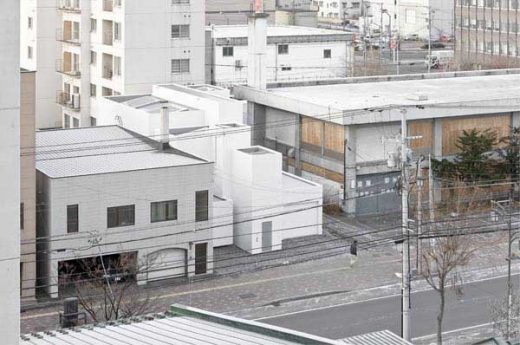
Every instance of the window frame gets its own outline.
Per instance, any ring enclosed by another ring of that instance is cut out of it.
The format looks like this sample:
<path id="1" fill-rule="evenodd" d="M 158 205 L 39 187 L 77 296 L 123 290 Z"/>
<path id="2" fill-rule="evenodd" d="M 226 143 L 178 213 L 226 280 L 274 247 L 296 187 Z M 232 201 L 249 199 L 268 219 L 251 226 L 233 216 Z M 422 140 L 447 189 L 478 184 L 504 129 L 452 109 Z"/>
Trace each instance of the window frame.
<path id="1" fill-rule="evenodd" d="M 223 46 L 222 49 L 222 56 L 225 57 L 234 57 L 234 47 L 232 46 Z"/>
<path id="2" fill-rule="evenodd" d="M 115 228 L 131 226 L 135 225 L 135 203 L 130 205 L 123 205 L 117 206 L 107 207 L 107 229 Z M 126 212 L 130 212 L 131 217 L 126 221 L 122 220 L 127 216 Z M 115 220 L 111 220 L 110 215 L 115 216 Z"/>
<path id="3" fill-rule="evenodd" d="M 78 233 L 79 231 L 79 204 L 70 204 L 72 205 L 67 205 L 66 215 L 67 219 L 67 234 L 74 233 Z M 75 212 L 72 215 L 76 217 L 71 219 L 71 212 Z"/>
<path id="4" fill-rule="evenodd" d="M 330 49 L 324 49 L 323 52 L 323 58 L 326 59 L 331 59 L 332 57 L 332 50 Z"/>
<path id="5" fill-rule="evenodd" d="M 178 200 L 169 200 L 165 201 L 150 202 L 150 222 L 155 223 L 171 221 L 178 220 Z M 154 218 L 154 206 L 156 207 L 165 208 L 158 211 L 160 212 L 164 212 L 164 217 Z M 172 215 L 168 215 L 168 204 L 172 204 Z"/>
<path id="6" fill-rule="evenodd" d="M 287 44 L 279 44 L 278 46 L 277 44 L 277 49 L 278 55 L 288 55 L 289 53 L 289 45 Z"/>
<path id="7" fill-rule="evenodd" d="M 202 190 L 200 191 L 196 191 L 195 194 L 195 221 L 197 222 L 208 221 L 209 219 L 209 191 L 207 190 Z M 205 198 L 205 203 L 206 202 L 205 206 L 200 204 L 200 202 L 204 200 L 204 199 L 200 200 L 199 197 L 201 197 Z"/>

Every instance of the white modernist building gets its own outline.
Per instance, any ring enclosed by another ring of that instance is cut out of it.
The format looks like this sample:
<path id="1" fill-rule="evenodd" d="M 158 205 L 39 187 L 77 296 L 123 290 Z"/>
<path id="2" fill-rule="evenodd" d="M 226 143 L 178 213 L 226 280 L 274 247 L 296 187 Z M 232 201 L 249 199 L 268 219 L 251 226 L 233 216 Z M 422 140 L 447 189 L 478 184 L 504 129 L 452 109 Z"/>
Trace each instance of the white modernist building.
<path id="1" fill-rule="evenodd" d="M 266 78 L 268 83 L 273 83 L 281 81 L 298 81 L 351 76 L 353 63 L 352 34 L 346 32 L 296 26 L 267 26 L 267 41 L 266 56 L 267 74 Z M 206 60 L 210 68 L 207 69 L 206 82 L 212 84 L 226 86 L 246 83 L 248 71 L 248 25 L 214 25 L 207 28 L 207 56 Z"/>
<path id="2" fill-rule="evenodd" d="M 23 0 L 22 5 L 22 67 L 37 71 L 37 97 L 39 104 L 37 110 L 38 128 L 63 127 L 84 127 L 96 123 L 96 100 L 103 96 L 151 92 L 151 85 L 172 82 L 184 84 L 204 82 L 204 0 L 178 1 L 99 0 L 95 1 L 81 0 Z M 57 112 L 56 103 L 61 106 Z"/>
<path id="3" fill-rule="evenodd" d="M 160 121 L 167 112 L 170 126 L 170 146 L 215 163 L 213 191 L 217 201 L 222 198 L 232 205 L 233 213 L 227 212 L 227 217 L 219 219 L 221 226 L 214 230 L 214 246 L 234 244 L 243 249 L 254 254 L 281 248 L 283 239 L 322 234 L 322 189 L 321 185 L 304 180 L 282 170 L 283 161 L 280 153 L 258 146 L 251 146 L 251 128 L 244 124 L 244 103 L 230 98 L 227 89 L 206 85 L 183 86 L 179 85 L 159 85 L 154 87 L 152 95 L 108 97 L 100 103 L 99 122 L 106 125 L 117 123 L 143 135 L 156 137 L 160 135 Z M 225 221 L 230 215 L 232 222 Z"/>
<path id="4" fill-rule="evenodd" d="M 136 260 L 138 282 L 143 283 L 158 279 L 172 278 L 211 273 L 213 264 L 207 258 L 212 256 L 212 230 L 217 224 L 212 224 L 213 200 L 213 163 L 169 147 L 167 143 L 151 140 L 117 126 L 107 126 L 64 130 L 44 131 L 37 133 L 37 150 L 38 198 L 44 209 L 38 225 L 39 237 L 44 239 L 38 243 L 40 268 L 39 277 L 47 277 L 41 283 L 51 297 L 57 297 L 60 283 L 60 274 L 64 273 L 67 265 L 74 264 L 75 260 L 102 256 L 108 260 L 116 259 L 122 255 Z M 218 202 L 220 207 L 233 207 L 221 198 Z M 227 219 L 219 219 L 220 225 Z"/>
<path id="5" fill-rule="evenodd" d="M 17 0 L 2 0 L 0 4 L 0 19 L 2 23 L 2 29 L 0 33 L 0 123 L 0 190 L 0 225 L 2 229 L 0 236 L 1 249 L 0 254 L 0 271 L 2 275 L 2 284 L 0 284 L 0 330 L 3 334 L 2 342 L 6 344 L 17 344 L 19 340 L 20 328 L 20 189 L 20 81 L 19 44 L 19 4 Z"/>

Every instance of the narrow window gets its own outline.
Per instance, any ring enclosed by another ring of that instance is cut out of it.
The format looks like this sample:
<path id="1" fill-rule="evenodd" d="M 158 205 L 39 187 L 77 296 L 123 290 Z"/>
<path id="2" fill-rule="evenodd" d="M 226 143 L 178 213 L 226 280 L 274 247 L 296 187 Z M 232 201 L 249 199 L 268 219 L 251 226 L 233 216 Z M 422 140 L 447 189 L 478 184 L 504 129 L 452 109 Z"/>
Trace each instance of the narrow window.
<path id="1" fill-rule="evenodd" d="M 205 191 L 197 191 L 196 194 L 196 220 L 197 222 L 202 221 L 207 221 L 209 217 L 208 216 L 208 192 L 207 190 Z"/>
<path id="2" fill-rule="evenodd" d="M 23 231 L 24 227 L 24 203 L 21 203 L 20 206 L 20 227 Z"/>
<path id="3" fill-rule="evenodd" d="M 170 221 L 177 219 L 177 200 L 169 200 L 171 201 L 155 202 L 151 202 L 151 223 L 157 222 Z"/>
<path id="4" fill-rule="evenodd" d="M 67 208 L 67 233 L 77 233 L 79 230 L 79 218 L 78 220 L 79 212 L 79 205 L 75 204 L 76 205 L 68 205 Z"/>

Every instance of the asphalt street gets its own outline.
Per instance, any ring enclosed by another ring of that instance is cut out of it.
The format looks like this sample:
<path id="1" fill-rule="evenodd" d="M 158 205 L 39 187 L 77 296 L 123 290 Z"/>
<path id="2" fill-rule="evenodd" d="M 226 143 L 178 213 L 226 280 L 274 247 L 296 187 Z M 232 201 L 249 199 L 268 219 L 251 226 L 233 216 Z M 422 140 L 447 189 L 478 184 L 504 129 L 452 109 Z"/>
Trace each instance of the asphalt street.
<path id="1" fill-rule="evenodd" d="M 262 322 L 335 339 L 338 339 L 384 329 L 400 334 L 400 313 L 401 297 L 396 295 L 366 301 L 301 312 L 260 320 Z M 505 295 L 506 283 L 506 278 L 497 278 L 467 284 L 463 287 L 464 293 L 461 299 L 457 298 L 453 292 L 449 292 L 444 322 L 444 332 L 490 323 L 489 311 L 491 303 Z M 439 302 L 438 293 L 432 290 L 412 293 L 412 310 L 411 325 L 413 338 L 434 334 L 436 330 L 436 318 Z M 512 277 L 516 288 L 519 286 L 518 281 L 519 275 Z"/>

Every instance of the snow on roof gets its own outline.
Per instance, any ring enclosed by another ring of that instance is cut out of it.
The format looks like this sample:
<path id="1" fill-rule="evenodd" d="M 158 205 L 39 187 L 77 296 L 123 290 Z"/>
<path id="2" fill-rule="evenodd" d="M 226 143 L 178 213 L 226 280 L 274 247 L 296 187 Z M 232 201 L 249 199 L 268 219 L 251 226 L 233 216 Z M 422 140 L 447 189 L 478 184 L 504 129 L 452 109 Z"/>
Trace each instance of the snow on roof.
<path id="1" fill-rule="evenodd" d="M 60 130 L 40 131 L 36 133 L 36 169 L 51 178 L 57 178 L 119 172 L 200 164 L 208 163 L 206 161 L 191 156 L 177 150 L 170 149 L 163 151 L 158 150 L 159 143 L 147 138 L 136 134 L 117 126 L 108 126 Z"/>

